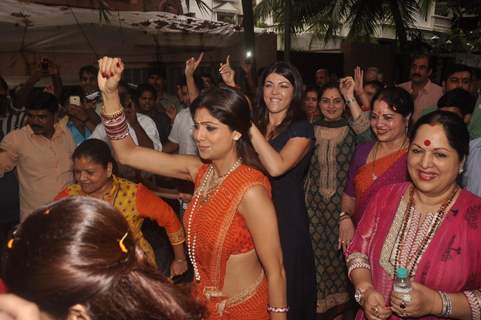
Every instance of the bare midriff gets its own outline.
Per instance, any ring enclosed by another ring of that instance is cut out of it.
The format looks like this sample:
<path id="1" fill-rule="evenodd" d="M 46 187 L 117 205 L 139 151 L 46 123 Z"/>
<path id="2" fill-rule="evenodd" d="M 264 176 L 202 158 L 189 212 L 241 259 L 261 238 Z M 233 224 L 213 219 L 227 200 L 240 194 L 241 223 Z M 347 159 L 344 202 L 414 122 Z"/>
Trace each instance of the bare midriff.
<path id="1" fill-rule="evenodd" d="M 247 252 L 230 256 L 227 261 L 223 287 L 222 291 L 225 296 L 229 298 L 237 295 L 247 288 L 251 287 L 258 280 L 262 270 L 262 266 L 258 258 L 255 250 L 254 249 Z"/>

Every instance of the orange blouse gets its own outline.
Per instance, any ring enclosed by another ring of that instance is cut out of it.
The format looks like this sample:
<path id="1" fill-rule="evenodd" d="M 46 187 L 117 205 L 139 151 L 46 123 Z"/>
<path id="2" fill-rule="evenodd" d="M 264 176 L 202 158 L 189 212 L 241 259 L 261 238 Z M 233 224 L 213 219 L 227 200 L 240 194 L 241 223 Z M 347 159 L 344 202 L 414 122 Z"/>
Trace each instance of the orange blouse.
<path id="1" fill-rule="evenodd" d="M 200 276 L 200 282 L 194 281 L 193 292 L 195 297 L 206 304 L 209 312 L 208 320 L 217 319 L 269 319 L 266 309 L 267 299 L 267 283 L 263 274 L 259 275 L 258 282 L 252 287 L 233 297 L 226 298 L 222 294 L 227 261 L 230 256 L 249 251 L 255 248 L 253 240 L 244 219 L 238 211 L 238 207 L 246 191 L 256 185 L 262 185 L 270 193 L 271 189 L 268 179 L 260 172 L 242 164 L 228 176 L 221 184 L 217 190 L 213 192 L 205 202 L 199 199 L 194 213 L 191 208 L 196 199 L 194 197 L 184 215 L 184 225 L 188 226 L 189 218 L 191 223 L 190 235 L 196 237 L 195 257 Z M 198 189 L 209 166 L 205 165 L 200 168 L 195 181 L 196 189 Z"/>

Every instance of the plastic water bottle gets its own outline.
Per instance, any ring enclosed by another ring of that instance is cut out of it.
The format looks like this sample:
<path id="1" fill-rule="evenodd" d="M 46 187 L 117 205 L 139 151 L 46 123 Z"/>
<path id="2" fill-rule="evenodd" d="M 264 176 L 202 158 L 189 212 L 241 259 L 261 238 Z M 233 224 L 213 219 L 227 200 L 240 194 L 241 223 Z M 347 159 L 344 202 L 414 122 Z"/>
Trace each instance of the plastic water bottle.
<path id="1" fill-rule="evenodd" d="M 406 268 L 402 267 L 400 267 L 396 270 L 396 274 L 393 285 L 393 291 L 402 295 L 409 295 L 412 289 L 411 284 L 409 277 L 409 272 Z"/>

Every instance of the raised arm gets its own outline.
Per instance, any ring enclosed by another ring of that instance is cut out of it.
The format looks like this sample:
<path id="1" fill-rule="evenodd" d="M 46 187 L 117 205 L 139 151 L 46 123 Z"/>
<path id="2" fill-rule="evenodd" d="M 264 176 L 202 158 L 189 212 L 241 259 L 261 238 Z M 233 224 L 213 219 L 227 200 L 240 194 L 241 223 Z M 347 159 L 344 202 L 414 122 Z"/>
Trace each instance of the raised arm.
<path id="1" fill-rule="evenodd" d="M 115 154 L 120 163 L 133 167 L 137 169 L 165 176 L 173 177 L 193 181 L 198 170 L 202 163 L 198 157 L 181 155 L 171 155 L 135 145 L 131 137 L 125 133 L 124 127 L 125 117 L 123 113 L 118 92 L 118 82 L 120 81 L 124 66 L 120 58 L 114 58 L 104 57 L 98 61 L 99 65 L 98 84 L 102 94 L 104 104 L 103 115 L 105 128 L 110 127 L 114 133 L 114 137 L 110 137 Z"/>
<path id="2" fill-rule="evenodd" d="M 354 95 L 354 91 L 355 83 L 353 78 L 351 77 L 345 77 L 340 80 L 340 90 L 346 102 L 346 103 L 350 110 L 353 119 L 357 119 L 361 116 L 362 112 L 362 110 L 357 101 Z"/>
<path id="3" fill-rule="evenodd" d="M 301 161 L 304 156 L 308 153 L 310 147 L 311 141 L 308 137 L 296 137 L 290 138 L 280 152 L 276 151 L 269 143 L 264 136 L 256 126 L 253 123 L 250 129 L 251 139 L 254 148 L 258 154 L 261 162 L 269 174 L 274 177 L 279 176 L 283 174 L 292 168 Z"/>
<path id="4" fill-rule="evenodd" d="M 369 100 L 364 90 L 364 72 L 358 65 L 354 70 L 354 77 L 355 85 L 354 89 L 357 97 L 361 105 L 361 110 L 366 111 L 370 110 L 370 107 Z"/>
<path id="5" fill-rule="evenodd" d="M 249 189 L 245 194 L 240 204 L 239 209 L 253 238 L 257 254 L 264 269 L 268 283 L 269 306 L 282 308 L 287 306 L 286 279 L 282 258 L 282 253 L 275 210 L 271 200 L 265 187 L 260 184 Z M 271 319 L 287 319 L 287 313 L 273 313 L 271 315 Z"/>
<path id="6" fill-rule="evenodd" d="M 185 71 L 186 81 L 187 86 L 188 90 L 189 98 L 191 102 L 195 100 L 198 96 L 199 94 L 199 90 L 195 82 L 194 75 L 195 72 L 201 62 L 203 58 L 204 53 L 202 51 L 197 59 L 193 57 L 192 57 L 186 61 Z"/>
<path id="7" fill-rule="evenodd" d="M 229 54 L 226 58 L 226 62 L 220 64 L 219 72 L 225 84 L 230 87 L 237 87 L 236 83 L 235 82 L 235 72 L 232 68 L 230 64 L 230 56 Z"/>

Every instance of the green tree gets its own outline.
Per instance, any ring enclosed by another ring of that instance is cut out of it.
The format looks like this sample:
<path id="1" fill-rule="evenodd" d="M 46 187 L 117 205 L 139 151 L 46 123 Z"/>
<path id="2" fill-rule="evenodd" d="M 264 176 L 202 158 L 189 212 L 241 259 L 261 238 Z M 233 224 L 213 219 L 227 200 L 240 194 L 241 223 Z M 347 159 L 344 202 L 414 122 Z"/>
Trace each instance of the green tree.
<path id="1" fill-rule="evenodd" d="M 286 42 L 290 42 L 289 35 L 304 32 L 312 32 L 315 37 L 321 38 L 326 41 L 340 35 L 341 27 L 348 27 L 347 39 L 372 37 L 379 26 L 386 24 L 393 25 L 401 48 L 405 48 L 408 41 L 408 30 L 413 27 L 415 14 L 419 12 L 426 14 L 433 1 L 427 0 L 264 0 L 255 7 L 255 16 L 258 21 L 272 18 L 274 27 L 278 32 L 282 32 Z M 289 44 L 285 42 L 285 48 L 290 49 Z"/>

